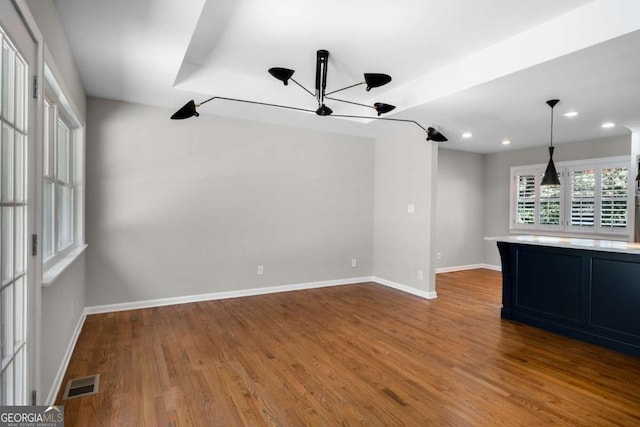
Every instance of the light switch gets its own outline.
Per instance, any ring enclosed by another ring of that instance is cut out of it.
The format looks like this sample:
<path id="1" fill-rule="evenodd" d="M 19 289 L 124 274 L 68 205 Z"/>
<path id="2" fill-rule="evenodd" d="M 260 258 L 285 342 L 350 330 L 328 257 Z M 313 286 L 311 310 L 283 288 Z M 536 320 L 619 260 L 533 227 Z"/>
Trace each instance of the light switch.
<path id="1" fill-rule="evenodd" d="M 408 213 L 415 213 L 415 205 L 413 204 L 408 204 Z"/>

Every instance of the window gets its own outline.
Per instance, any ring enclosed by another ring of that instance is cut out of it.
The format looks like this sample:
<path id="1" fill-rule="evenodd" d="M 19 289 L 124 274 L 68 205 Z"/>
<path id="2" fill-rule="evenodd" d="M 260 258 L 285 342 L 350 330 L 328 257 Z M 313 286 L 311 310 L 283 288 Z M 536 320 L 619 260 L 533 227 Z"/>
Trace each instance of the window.
<path id="1" fill-rule="evenodd" d="M 46 79 L 44 113 L 43 164 L 43 231 L 42 246 L 45 269 L 80 245 L 84 243 L 81 233 L 82 193 L 80 189 L 83 167 L 82 163 L 83 151 L 81 127 L 47 66 L 46 71 Z"/>
<path id="2" fill-rule="evenodd" d="M 511 213 L 510 229 L 595 234 L 623 235 L 628 233 L 628 216 L 629 160 L 623 157 L 572 162 L 556 163 L 561 186 L 540 186 L 546 165 L 527 166 L 511 168 Z"/>

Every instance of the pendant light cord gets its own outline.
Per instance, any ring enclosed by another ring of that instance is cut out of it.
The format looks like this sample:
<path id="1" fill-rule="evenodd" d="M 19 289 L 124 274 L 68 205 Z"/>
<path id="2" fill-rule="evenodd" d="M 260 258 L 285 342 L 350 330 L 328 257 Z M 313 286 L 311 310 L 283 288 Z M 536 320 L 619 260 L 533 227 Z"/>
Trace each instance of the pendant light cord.
<path id="1" fill-rule="evenodd" d="M 552 106 L 551 109 L 551 122 L 550 141 L 550 147 L 553 147 L 553 130 L 554 112 L 554 106 Z"/>

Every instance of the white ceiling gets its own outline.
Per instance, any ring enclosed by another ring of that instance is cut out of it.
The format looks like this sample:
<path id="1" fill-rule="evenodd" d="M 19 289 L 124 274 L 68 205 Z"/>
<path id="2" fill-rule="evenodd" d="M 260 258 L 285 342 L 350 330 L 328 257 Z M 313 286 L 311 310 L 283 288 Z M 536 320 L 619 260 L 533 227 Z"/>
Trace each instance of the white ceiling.
<path id="1" fill-rule="evenodd" d="M 636 0 L 542 0 L 523 2 L 508 0 L 322 0 L 179 0 L 55 0 L 88 95 L 177 109 L 191 98 L 198 102 L 215 95 L 315 109 L 315 99 L 293 84 L 285 87 L 266 72 L 275 65 L 295 69 L 295 79 L 313 91 L 316 49 L 329 49 L 328 91 L 362 81 L 363 72 L 380 72 L 392 75 L 392 83 L 366 93 L 361 85 L 335 96 L 361 103 L 386 102 L 399 107 L 385 117 L 415 120 L 424 126 L 435 125 L 450 138 L 446 147 L 477 152 L 490 152 L 549 144 L 549 110 L 545 100 L 558 97 L 554 144 L 630 133 L 623 125 L 640 123 L 640 3 Z M 386 128 L 411 124 L 329 118 L 278 109 L 216 100 L 203 106 L 199 111 L 289 125 L 369 136 Z M 373 110 L 327 101 L 336 114 L 370 115 Z M 571 108 L 581 113 L 571 120 L 560 115 Z M 606 131 L 599 126 L 606 120 L 617 124 Z M 513 142 L 507 149 L 499 143 L 506 137 Z M 474 134 L 469 140 L 460 136 L 466 130 Z"/>

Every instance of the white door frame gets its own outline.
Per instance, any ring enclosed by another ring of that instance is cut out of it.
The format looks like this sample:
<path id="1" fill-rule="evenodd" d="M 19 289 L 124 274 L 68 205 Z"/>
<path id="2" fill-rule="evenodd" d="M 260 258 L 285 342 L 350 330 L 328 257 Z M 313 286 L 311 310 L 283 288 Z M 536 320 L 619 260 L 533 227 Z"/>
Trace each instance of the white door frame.
<path id="1" fill-rule="evenodd" d="M 31 392 L 27 403 L 33 404 L 43 402 L 42 390 L 38 390 L 40 381 L 41 303 L 42 258 L 40 249 L 35 257 L 31 255 L 32 235 L 40 236 L 42 224 L 42 196 L 41 192 L 42 172 L 42 109 L 43 89 L 42 76 L 44 76 L 44 48 L 43 37 L 32 14 L 27 5 L 25 0 L 12 0 L 11 2 L 22 21 L 10 20 L 4 23 L 6 31 L 10 34 L 26 31 L 31 37 L 35 46 L 35 58 L 29 58 L 30 64 L 28 79 L 29 95 L 28 149 L 26 155 L 27 189 L 27 239 L 25 243 L 27 247 L 27 297 L 28 301 L 27 310 L 27 352 L 28 356 L 27 379 L 27 387 Z M 37 391 L 37 402 L 33 401 L 33 391 Z"/>

